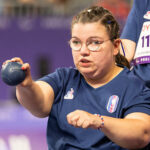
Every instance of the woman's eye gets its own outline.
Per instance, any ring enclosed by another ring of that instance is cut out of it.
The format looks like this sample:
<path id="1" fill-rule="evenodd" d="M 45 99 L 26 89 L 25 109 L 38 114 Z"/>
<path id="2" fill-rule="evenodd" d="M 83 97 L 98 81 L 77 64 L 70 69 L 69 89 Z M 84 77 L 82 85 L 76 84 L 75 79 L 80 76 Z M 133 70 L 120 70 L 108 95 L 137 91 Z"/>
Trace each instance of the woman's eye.
<path id="1" fill-rule="evenodd" d="M 94 41 L 94 44 L 100 44 L 100 41 Z"/>
<path id="2" fill-rule="evenodd" d="M 101 41 L 92 41 L 89 43 L 93 44 L 98 45 L 102 43 Z"/>
<path id="3" fill-rule="evenodd" d="M 80 41 L 73 41 L 73 44 L 78 45 L 76 44 L 80 44 Z"/>

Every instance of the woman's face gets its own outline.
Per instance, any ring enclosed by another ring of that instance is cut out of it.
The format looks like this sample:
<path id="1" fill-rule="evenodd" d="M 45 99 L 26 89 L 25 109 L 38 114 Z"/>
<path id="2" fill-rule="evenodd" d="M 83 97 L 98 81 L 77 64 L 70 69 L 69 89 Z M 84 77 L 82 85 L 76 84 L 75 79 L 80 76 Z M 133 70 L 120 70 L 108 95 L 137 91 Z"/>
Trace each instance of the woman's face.
<path id="1" fill-rule="evenodd" d="M 81 23 L 77 23 L 73 25 L 72 30 L 72 38 L 73 38 L 75 43 L 79 41 L 82 43 L 80 50 L 76 51 L 72 49 L 72 52 L 74 63 L 76 67 L 84 77 L 89 78 L 95 79 L 99 77 L 104 76 L 107 74 L 114 64 L 115 62 L 114 57 L 118 52 L 118 47 L 116 47 L 114 43 L 112 43 L 106 29 L 104 25 L 102 25 L 99 23 L 84 23 L 86 24 Z M 97 42 L 106 41 L 102 43 L 99 48 L 98 51 L 90 51 L 87 47 L 89 38 L 95 41 L 94 43 L 96 44 Z"/>

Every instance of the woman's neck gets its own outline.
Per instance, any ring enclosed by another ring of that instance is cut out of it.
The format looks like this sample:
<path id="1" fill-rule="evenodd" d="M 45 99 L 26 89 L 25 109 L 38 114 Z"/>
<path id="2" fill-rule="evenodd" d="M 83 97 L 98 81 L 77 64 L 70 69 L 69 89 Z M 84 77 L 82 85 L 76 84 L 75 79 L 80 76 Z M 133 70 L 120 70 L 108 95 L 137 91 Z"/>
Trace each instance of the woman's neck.
<path id="1" fill-rule="evenodd" d="M 124 68 L 119 67 L 115 65 L 115 66 L 110 69 L 112 70 L 108 72 L 110 73 L 106 73 L 103 77 L 100 76 L 93 79 L 91 78 L 84 77 L 87 83 L 94 88 L 97 88 L 102 86 L 108 83 L 109 82 L 119 74 L 123 69 Z"/>

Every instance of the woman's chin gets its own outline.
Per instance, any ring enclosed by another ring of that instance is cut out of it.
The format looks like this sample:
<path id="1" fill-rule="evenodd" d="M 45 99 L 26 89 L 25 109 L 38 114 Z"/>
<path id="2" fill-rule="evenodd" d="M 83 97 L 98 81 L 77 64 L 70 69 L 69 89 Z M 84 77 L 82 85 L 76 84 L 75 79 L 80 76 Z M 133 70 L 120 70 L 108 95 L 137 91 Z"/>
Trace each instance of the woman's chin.
<path id="1" fill-rule="evenodd" d="M 78 69 L 83 76 L 90 76 L 94 74 L 94 70 L 90 68 L 80 68 Z"/>

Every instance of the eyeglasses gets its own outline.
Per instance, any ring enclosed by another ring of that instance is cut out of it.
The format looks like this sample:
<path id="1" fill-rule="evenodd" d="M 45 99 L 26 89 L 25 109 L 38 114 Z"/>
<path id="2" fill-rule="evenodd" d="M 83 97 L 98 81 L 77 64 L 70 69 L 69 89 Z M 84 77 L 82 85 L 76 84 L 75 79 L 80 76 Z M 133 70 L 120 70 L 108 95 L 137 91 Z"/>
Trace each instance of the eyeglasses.
<path id="1" fill-rule="evenodd" d="M 87 39 L 86 44 L 86 45 L 88 49 L 88 50 L 93 51 L 99 51 L 101 45 L 105 42 L 111 40 L 111 39 L 106 40 L 102 40 L 98 38 L 92 38 L 94 37 Z M 72 50 L 77 51 L 78 51 L 82 48 L 83 42 L 78 38 L 74 37 L 72 38 L 71 38 L 69 42 L 70 46 L 72 49 Z"/>

